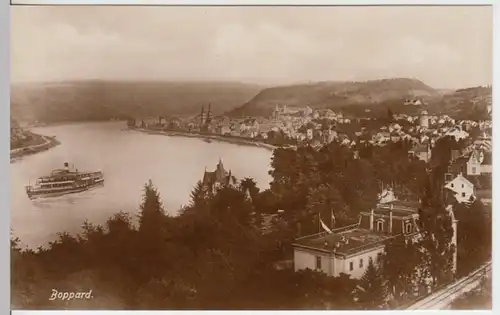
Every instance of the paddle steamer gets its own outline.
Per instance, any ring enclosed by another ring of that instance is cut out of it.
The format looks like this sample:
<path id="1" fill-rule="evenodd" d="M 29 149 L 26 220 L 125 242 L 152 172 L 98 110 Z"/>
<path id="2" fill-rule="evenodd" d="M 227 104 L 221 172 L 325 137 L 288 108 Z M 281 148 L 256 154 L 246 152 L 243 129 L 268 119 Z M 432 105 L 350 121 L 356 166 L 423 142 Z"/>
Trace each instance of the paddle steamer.
<path id="1" fill-rule="evenodd" d="M 76 193 L 88 190 L 94 187 L 100 186 L 104 184 L 104 177 L 102 171 L 86 172 L 80 172 L 76 169 L 70 171 L 68 163 L 64 163 L 64 169 L 55 169 L 49 174 L 51 175 L 39 177 L 34 185 L 26 185 L 26 192 L 30 199 L 40 197 L 53 197 L 72 193 Z"/>

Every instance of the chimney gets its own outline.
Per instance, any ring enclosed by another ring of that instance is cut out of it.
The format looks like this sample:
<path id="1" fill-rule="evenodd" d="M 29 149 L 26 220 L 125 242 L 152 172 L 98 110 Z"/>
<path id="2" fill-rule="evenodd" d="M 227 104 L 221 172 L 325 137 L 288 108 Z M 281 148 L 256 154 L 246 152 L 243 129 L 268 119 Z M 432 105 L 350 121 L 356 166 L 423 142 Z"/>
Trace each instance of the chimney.
<path id="1" fill-rule="evenodd" d="M 389 220 L 389 233 L 392 234 L 393 224 L 393 204 L 390 205 Z"/>
<path id="2" fill-rule="evenodd" d="M 375 210 L 371 209 L 370 216 L 370 230 L 373 230 L 374 216 L 374 211 Z"/>

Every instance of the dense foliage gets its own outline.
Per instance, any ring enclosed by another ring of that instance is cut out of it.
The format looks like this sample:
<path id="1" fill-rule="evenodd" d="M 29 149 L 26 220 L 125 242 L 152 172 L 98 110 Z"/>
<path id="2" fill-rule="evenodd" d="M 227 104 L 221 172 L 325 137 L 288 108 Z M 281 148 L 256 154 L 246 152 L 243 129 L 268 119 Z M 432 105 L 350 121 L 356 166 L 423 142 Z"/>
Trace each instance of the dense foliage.
<path id="1" fill-rule="evenodd" d="M 381 272 L 381 268 L 378 267 L 370 260 L 365 272 L 360 280 L 360 285 L 358 286 L 357 293 L 358 300 L 357 301 L 360 305 L 362 309 L 367 310 L 372 310 L 381 309 L 385 308 L 387 301 L 387 297 L 388 295 L 386 281 L 383 276 Z"/>
<path id="2" fill-rule="evenodd" d="M 444 160 L 427 164 L 408 155 L 408 143 L 402 141 L 382 148 L 363 144 L 352 148 L 335 141 L 318 150 L 308 146 L 291 149 L 276 149 L 273 153 L 270 190 L 260 191 L 251 177 L 214 190 L 199 182 L 193 189 L 190 202 L 176 217 L 168 216 L 163 210 L 159 193 L 150 181 L 144 186 L 144 196 L 137 221 L 124 213 L 119 213 L 108 220 L 104 226 L 84 223 L 82 234 L 75 236 L 62 232 L 57 241 L 36 250 L 20 249 L 18 239 L 12 241 L 12 308 L 201 309 L 377 309 L 395 306 L 448 282 L 453 278 L 452 259 L 454 252 L 458 251 L 458 273 L 465 274 L 487 259 L 491 253 L 491 219 L 479 201 L 470 207 L 454 205 L 459 225 L 457 249 L 452 243 L 452 217 L 439 187 Z M 356 281 L 345 274 L 333 279 L 314 271 L 295 272 L 290 269 L 277 269 L 278 263 L 291 259 L 291 242 L 296 236 L 318 232 L 318 217 L 328 224 L 333 211 L 332 225 L 341 227 L 358 221 L 358 213 L 376 205 L 380 189 L 387 186 L 393 187 L 397 196 L 404 199 L 421 201 L 420 238 L 409 242 L 400 238 L 392 239 L 379 263 L 371 263 L 362 279 Z M 94 291 L 92 300 L 48 301 L 52 288 L 62 291 Z M 278 219 L 270 223 L 266 218 L 278 215 Z"/>
<path id="3" fill-rule="evenodd" d="M 273 178 L 270 189 L 278 201 L 278 207 L 285 211 L 287 218 L 300 224 L 303 234 L 317 232 L 317 221 L 318 214 L 323 218 L 329 218 L 332 210 L 336 219 L 335 225 L 342 226 L 358 222 L 358 212 L 371 208 L 376 204 L 381 187 L 390 186 L 394 188 L 396 195 L 403 199 L 416 200 L 420 194 L 421 182 L 425 180 L 426 172 L 426 167 L 425 163 L 408 155 L 408 144 L 402 141 L 383 147 L 379 147 L 362 144 L 353 149 L 335 141 L 318 150 L 308 146 L 295 149 L 276 149 L 271 162 L 272 169 L 270 173 Z M 355 155 L 355 151 L 359 151 L 359 155 Z"/>

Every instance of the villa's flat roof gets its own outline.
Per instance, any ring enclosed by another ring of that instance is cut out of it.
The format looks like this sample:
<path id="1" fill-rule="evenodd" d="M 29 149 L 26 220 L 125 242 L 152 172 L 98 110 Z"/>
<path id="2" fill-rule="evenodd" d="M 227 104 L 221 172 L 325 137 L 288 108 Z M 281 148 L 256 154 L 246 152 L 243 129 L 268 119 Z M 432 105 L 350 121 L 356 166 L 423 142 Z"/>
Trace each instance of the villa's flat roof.
<path id="1" fill-rule="evenodd" d="M 380 246 L 384 240 L 391 238 L 391 236 L 389 235 L 361 228 L 354 228 L 340 233 L 314 235 L 298 239 L 294 242 L 294 246 L 310 248 L 315 250 L 332 252 L 336 249 L 337 254 L 349 255 L 357 252 L 362 251 Z M 343 238 L 348 239 L 348 243 L 341 242 Z M 340 246 L 336 247 L 337 242 Z"/>

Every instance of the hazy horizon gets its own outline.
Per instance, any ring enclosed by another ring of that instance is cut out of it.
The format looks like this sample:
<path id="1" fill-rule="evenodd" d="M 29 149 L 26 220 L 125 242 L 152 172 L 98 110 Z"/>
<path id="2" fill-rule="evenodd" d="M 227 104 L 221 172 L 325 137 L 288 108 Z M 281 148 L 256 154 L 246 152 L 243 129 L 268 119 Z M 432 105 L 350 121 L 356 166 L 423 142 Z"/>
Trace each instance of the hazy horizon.
<path id="1" fill-rule="evenodd" d="M 37 6 L 13 6 L 11 10 L 11 83 L 59 83 L 94 80 L 109 81 L 200 82 L 238 83 L 268 86 L 299 84 L 326 81 L 364 81 L 391 78 L 415 78 L 436 89 L 454 89 L 490 85 L 492 81 L 492 8 L 487 6 L 427 7 L 410 6 L 348 7 L 124 7 L 99 6 L 77 7 Z"/>
<path id="2" fill-rule="evenodd" d="M 289 82 L 270 84 L 257 83 L 253 82 L 235 81 L 209 80 L 204 81 L 195 79 L 191 80 L 153 79 L 143 79 L 139 80 L 133 79 L 102 79 L 86 78 L 84 79 L 71 79 L 56 81 L 58 80 L 48 81 L 25 81 L 11 82 L 11 86 L 32 85 L 60 85 L 76 83 L 103 82 L 134 83 L 161 83 L 184 84 L 236 84 L 259 87 L 262 88 L 266 88 L 313 84 L 318 83 L 349 82 L 349 80 L 341 81 L 342 80 L 318 81 L 307 81 Z M 430 87 L 438 91 L 444 91 L 448 90 L 453 91 L 466 88 L 485 87 L 491 87 L 493 84 L 483 84 L 481 85 L 465 86 L 453 88 L 444 88 L 427 85 Z M 378 78 L 356 81 L 351 81 L 358 83 L 388 79 L 413 79 L 420 80 L 417 78 L 388 77 L 386 78 Z M 425 84 L 428 84 L 426 82 L 419 80 Z"/>

